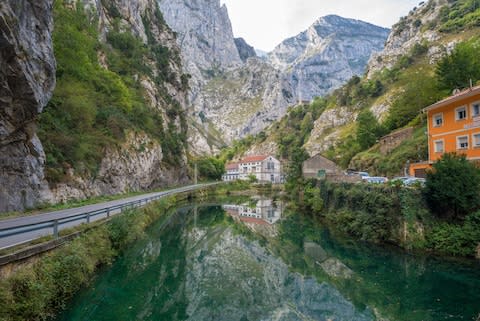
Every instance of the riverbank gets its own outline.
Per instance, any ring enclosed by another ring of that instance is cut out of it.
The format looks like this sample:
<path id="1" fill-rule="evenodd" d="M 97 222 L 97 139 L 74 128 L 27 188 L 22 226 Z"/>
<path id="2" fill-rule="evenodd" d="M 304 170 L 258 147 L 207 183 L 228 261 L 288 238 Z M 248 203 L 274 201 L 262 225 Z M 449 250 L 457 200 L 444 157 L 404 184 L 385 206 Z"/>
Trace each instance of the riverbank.
<path id="1" fill-rule="evenodd" d="M 64 308 L 69 299 L 81 288 L 88 284 L 99 267 L 111 264 L 131 243 L 142 237 L 147 227 L 160 219 L 167 219 L 171 209 L 187 199 L 206 199 L 214 194 L 226 194 L 237 189 L 244 189 L 244 186 L 229 185 L 216 188 L 207 188 L 186 194 L 166 197 L 143 208 L 130 210 L 120 215 L 115 216 L 104 224 L 99 224 L 63 246 L 36 258 L 28 263 L 19 264 L 10 275 L 0 280 L 0 320 L 44 320 L 50 318 Z"/>
<path id="2" fill-rule="evenodd" d="M 303 207 L 315 216 L 324 219 L 340 230 L 358 239 L 378 243 L 391 243 L 408 250 L 417 250 L 433 252 L 444 255 L 480 258 L 480 212 L 469 213 L 462 222 L 451 222 L 437 218 L 431 212 L 427 205 L 421 189 L 404 188 L 395 186 L 356 184 L 337 184 L 325 181 L 312 181 L 307 182 L 303 188 Z"/>

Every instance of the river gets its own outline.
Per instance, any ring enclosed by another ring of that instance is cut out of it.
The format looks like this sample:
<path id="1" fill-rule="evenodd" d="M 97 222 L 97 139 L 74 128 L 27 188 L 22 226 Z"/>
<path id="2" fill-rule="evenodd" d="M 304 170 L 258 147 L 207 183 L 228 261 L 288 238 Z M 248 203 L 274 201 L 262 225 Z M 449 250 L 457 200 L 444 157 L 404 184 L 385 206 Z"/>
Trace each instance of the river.
<path id="1" fill-rule="evenodd" d="M 330 321 L 363 320 L 406 321 L 476 320 L 480 312 L 480 266 L 479 262 L 443 259 L 407 254 L 395 248 L 382 247 L 356 241 L 335 234 L 321 224 L 312 220 L 306 215 L 283 212 L 283 204 L 266 199 L 258 199 L 242 205 L 229 204 L 188 206 L 179 209 L 150 227 L 146 236 L 133 245 L 111 266 L 104 268 L 88 288 L 81 291 L 57 321 L 87 320 L 91 321 L 154 320 L 224 320 L 229 321 L 282 320 L 315 320 Z"/>

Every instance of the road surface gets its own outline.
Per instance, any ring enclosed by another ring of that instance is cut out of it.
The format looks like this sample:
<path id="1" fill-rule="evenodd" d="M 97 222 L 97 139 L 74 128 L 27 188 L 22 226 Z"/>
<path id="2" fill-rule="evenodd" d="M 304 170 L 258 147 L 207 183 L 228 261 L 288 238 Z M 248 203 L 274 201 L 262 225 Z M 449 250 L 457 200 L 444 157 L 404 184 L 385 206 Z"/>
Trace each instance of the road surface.
<path id="1" fill-rule="evenodd" d="M 88 205 L 80 207 L 61 210 L 34 215 L 0 220 L 0 250 L 31 241 L 40 237 L 54 234 L 53 221 L 58 220 L 58 231 L 85 223 L 96 221 L 107 217 L 106 209 L 114 207 L 107 215 L 114 215 L 121 212 L 120 207 L 135 202 L 139 206 L 146 204 L 148 200 L 156 197 L 160 197 L 194 190 L 218 183 L 211 183 L 209 184 L 200 184 L 187 186 L 165 191 L 145 194 L 112 201 Z M 81 218 L 74 218 L 81 214 L 95 212 L 98 211 L 102 214 Z M 36 228 L 33 232 L 31 228 Z"/>

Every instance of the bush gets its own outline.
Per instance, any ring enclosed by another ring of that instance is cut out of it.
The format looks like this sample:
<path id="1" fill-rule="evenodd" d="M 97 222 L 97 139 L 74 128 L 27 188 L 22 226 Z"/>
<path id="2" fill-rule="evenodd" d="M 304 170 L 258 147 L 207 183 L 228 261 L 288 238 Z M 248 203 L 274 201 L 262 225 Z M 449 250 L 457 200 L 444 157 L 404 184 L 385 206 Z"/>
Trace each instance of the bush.
<path id="1" fill-rule="evenodd" d="M 225 171 L 225 167 L 223 161 L 214 157 L 205 157 L 196 160 L 199 178 L 205 180 L 220 180 L 222 176 Z"/>
<path id="2" fill-rule="evenodd" d="M 476 212 L 467 216 L 464 223 L 461 225 L 448 223 L 444 222 L 434 226 L 428 234 L 428 247 L 438 252 L 450 255 L 459 256 L 465 256 L 474 257 L 476 253 L 476 248 L 480 243 L 480 212 Z"/>
<path id="3" fill-rule="evenodd" d="M 461 43 L 456 46 L 452 53 L 439 61 L 436 68 L 436 75 L 438 80 L 439 88 L 450 91 L 457 88 L 458 89 L 467 88 L 470 84 L 470 79 L 475 84 L 480 78 L 480 59 L 478 52 L 480 49 L 480 41 L 478 38 L 470 41 Z"/>
<path id="4" fill-rule="evenodd" d="M 460 219 L 465 217 L 469 213 L 477 209 L 480 205 L 480 170 L 467 160 L 465 156 L 447 153 L 441 159 L 434 163 L 432 171 L 427 172 L 427 176 L 425 194 L 430 207 L 437 216 L 452 219 Z"/>

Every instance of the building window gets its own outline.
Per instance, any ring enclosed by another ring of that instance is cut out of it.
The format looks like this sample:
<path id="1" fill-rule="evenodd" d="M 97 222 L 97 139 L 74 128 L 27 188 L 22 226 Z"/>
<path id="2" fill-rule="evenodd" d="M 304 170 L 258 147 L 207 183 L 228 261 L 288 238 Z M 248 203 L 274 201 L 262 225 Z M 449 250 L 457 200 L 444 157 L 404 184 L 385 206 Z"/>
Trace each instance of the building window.
<path id="1" fill-rule="evenodd" d="M 467 110 L 465 106 L 464 106 L 456 109 L 456 120 L 463 120 L 467 118 Z"/>
<path id="2" fill-rule="evenodd" d="M 442 140 L 436 140 L 438 141 L 434 141 L 434 149 L 435 153 L 443 153 L 444 151 L 444 141 Z"/>
<path id="3" fill-rule="evenodd" d="M 472 117 L 475 117 L 480 116 L 480 102 L 476 102 L 472 104 L 471 113 L 472 113 Z"/>
<path id="4" fill-rule="evenodd" d="M 443 125 L 443 114 L 441 113 L 439 114 L 435 114 L 433 117 L 433 127 L 439 127 Z"/>
<path id="5" fill-rule="evenodd" d="M 457 138 L 457 149 L 468 149 L 468 136 L 460 136 L 458 137 Z"/>
<path id="6" fill-rule="evenodd" d="M 472 135 L 473 139 L 473 147 L 480 147 L 480 133 L 477 133 Z"/>
<path id="7" fill-rule="evenodd" d="M 274 170 L 275 168 L 274 163 L 272 162 L 267 162 L 267 169 L 270 170 Z"/>

